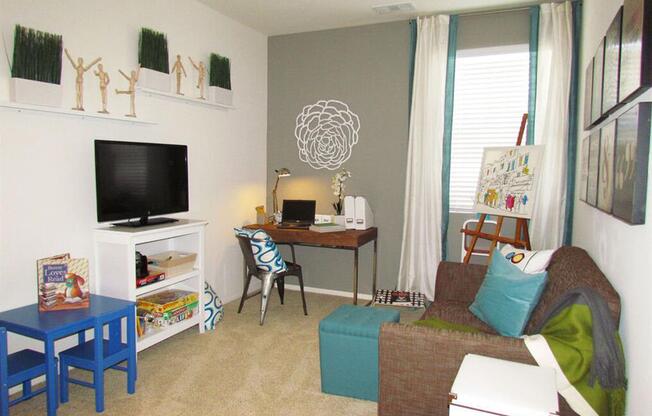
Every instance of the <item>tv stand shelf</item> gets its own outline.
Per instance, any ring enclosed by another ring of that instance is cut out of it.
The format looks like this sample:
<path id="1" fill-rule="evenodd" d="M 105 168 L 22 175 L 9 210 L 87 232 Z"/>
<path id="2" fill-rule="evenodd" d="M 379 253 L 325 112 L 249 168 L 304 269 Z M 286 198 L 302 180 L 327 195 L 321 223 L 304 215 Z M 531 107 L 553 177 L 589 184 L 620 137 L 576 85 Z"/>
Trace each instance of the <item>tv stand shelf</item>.
<path id="1" fill-rule="evenodd" d="M 199 299 L 198 313 L 191 318 L 164 328 L 157 329 L 137 339 L 137 350 L 140 351 L 166 339 L 186 329 L 197 326 L 200 333 L 204 332 L 203 294 L 204 290 L 204 245 L 206 221 L 190 220 L 180 220 L 176 222 L 135 228 L 115 226 L 101 228 L 94 230 L 95 264 L 95 278 L 94 293 L 134 301 L 143 296 L 167 289 L 181 289 L 197 292 Z M 193 270 L 183 274 L 170 277 L 158 282 L 141 287 L 136 287 L 136 250 L 147 256 L 170 250 L 175 250 L 198 253 Z"/>

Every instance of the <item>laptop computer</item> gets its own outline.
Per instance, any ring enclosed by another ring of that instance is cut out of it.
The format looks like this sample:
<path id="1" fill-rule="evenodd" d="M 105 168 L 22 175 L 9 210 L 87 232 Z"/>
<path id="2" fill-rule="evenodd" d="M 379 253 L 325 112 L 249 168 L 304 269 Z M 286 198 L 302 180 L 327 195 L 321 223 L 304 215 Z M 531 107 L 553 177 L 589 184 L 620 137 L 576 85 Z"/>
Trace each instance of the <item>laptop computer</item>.
<path id="1" fill-rule="evenodd" d="M 283 200 L 282 217 L 282 222 L 277 226 L 280 228 L 308 229 L 314 222 L 316 206 L 316 200 Z"/>

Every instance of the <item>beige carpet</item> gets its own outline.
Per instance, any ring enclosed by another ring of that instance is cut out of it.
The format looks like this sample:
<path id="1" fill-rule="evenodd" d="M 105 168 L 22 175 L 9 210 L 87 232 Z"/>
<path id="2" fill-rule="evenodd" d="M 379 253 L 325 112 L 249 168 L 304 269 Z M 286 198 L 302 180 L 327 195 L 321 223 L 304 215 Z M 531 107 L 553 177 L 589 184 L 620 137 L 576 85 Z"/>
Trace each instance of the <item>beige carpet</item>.
<path id="1" fill-rule="evenodd" d="M 186 331 L 139 353 L 137 386 L 135 395 L 126 394 L 126 374 L 113 370 L 106 371 L 105 415 L 271 415 L 297 416 L 316 415 L 376 415 L 376 403 L 324 394 L 320 390 L 319 350 L 318 345 L 318 322 L 339 305 L 350 302 L 347 298 L 312 294 L 307 294 L 308 316 L 303 315 L 298 292 L 286 291 L 286 304 L 281 306 L 276 293 L 271 301 L 264 326 L 258 326 L 259 298 L 247 300 L 242 314 L 237 314 L 237 301 L 225 306 L 225 317 L 216 330 L 200 335 L 196 329 Z M 94 394 L 92 390 L 71 384 L 69 402 L 59 406 L 58 415 L 94 415 Z M 45 414 L 45 394 L 11 407 L 11 416 Z M 402 322 L 408 322 L 419 318 L 421 311 L 402 311 Z"/>

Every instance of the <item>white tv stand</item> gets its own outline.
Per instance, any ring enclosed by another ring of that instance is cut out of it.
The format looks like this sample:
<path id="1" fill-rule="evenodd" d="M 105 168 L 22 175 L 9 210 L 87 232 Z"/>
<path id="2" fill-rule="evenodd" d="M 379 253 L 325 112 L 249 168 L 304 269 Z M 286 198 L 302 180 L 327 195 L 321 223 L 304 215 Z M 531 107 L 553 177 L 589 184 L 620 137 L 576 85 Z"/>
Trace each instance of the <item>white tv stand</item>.
<path id="1" fill-rule="evenodd" d="M 139 297 L 167 288 L 181 289 L 197 292 L 199 297 L 198 314 L 188 319 L 137 338 L 137 351 L 140 351 L 193 326 L 198 326 L 200 334 L 204 332 L 203 294 L 204 290 L 205 228 L 208 222 L 199 220 L 180 220 L 178 222 L 135 228 L 114 226 L 94 230 L 95 272 L 94 293 L 134 301 Z M 177 250 L 198 253 L 193 271 L 138 288 L 136 286 L 136 250 L 146 256 L 170 250 Z"/>

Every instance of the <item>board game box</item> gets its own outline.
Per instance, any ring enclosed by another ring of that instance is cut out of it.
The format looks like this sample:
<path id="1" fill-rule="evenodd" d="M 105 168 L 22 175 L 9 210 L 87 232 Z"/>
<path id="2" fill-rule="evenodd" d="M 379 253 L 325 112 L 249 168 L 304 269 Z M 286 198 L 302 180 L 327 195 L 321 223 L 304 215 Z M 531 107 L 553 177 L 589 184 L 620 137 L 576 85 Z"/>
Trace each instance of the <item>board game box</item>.
<path id="1" fill-rule="evenodd" d="M 425 307 L 425 298 L 424 294 L 417 292 L 405 291 L 382 289 L 378 289 L 375 294 L 374 299 L 374 304 L 385 305 L 398 306 L 416 308 L 421 308 Z"/>

